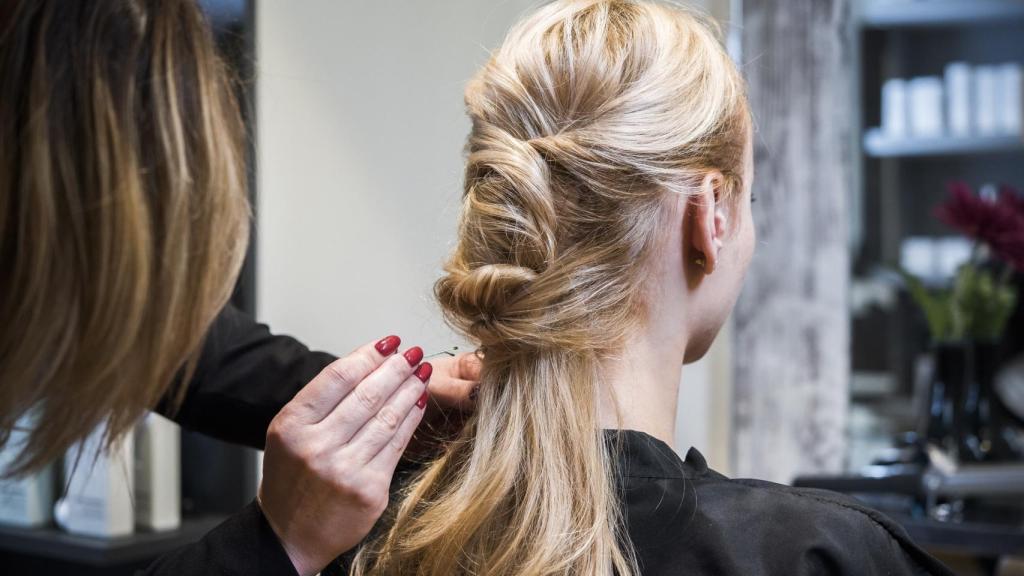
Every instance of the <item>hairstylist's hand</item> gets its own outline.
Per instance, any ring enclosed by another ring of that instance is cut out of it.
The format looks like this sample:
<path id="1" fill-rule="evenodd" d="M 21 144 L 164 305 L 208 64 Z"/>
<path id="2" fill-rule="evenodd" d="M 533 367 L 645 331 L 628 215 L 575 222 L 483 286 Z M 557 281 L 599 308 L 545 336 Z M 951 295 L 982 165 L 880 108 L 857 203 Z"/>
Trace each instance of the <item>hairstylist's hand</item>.
<path id="1" fill-rule="evenodd" d="M 430 359 L 434 369 L 432 378 L 429 386 L 432 403 L 443 409 L 455 409 L 463 411 L 471 411 L 475 406 L 473 389 L 477 386 L 480 376 L 481 367 L 479 358 L 473 353 L 466 353 L 454 356 L 440 356 Z M 427 417 L 431 415 L 431 405 L 427 406 Z"/>
<path id="2" fill-rule="evenodd" d="M 395 353 L 401 341 L 393 336 L 364 346 L 328 366 L 295 396 L 272 421 L 268 431 L 259 500 L 262 510 L 300 575 L 313 575 L 340 554 L 354 547 L 368 534 L 388 504 L 390 484 L 396 465 L 422 417 L 428 394 L 425 387 L 433 369 L 429 363 L 420 363 L 424 352 L 416 346 L 399 355 Z"/>
<path id="3" fill-rule="evenodd" d="M 430 401 L 427 405 L 423 420 L 406 449 L 405 457 L 414 460 L 426 460 L 436 455 L 453 438 L 461 431 L 465 420 L 475 408 L 475 390 L 478 386 L 481 366 L 479 358 L 473 353 L 466 353 L 452 357 L 445 356 L 430 360 L 434 366 L 433 376 L 430 383 Z"/>

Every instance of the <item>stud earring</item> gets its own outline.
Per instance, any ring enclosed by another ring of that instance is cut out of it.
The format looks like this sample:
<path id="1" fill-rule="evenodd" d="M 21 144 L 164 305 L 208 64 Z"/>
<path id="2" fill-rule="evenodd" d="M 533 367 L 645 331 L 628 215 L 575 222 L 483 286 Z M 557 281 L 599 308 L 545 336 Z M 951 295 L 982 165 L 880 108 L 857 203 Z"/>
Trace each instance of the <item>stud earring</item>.
<path id="1" fill-rule="evenodd" d="M 704 254 L 697 254 L 693 259 L 694 264 L 702 268 L 706 268 L 706 260 Z"/>

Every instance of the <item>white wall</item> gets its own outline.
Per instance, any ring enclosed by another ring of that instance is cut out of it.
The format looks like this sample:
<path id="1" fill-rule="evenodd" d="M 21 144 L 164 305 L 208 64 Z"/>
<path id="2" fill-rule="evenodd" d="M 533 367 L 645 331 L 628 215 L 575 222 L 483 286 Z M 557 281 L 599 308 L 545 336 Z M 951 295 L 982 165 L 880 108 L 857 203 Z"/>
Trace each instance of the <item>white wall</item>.
<path id="1" fill-rule="evenodd" d="M 447 0 L 435 2 L 387 0 L 265 0 L 258 2 L 258 77 L 259 205 L 258 316 L 277 331 L 294 334 L 312 346 L 339 353 L 390 333 L 398 333 L 407 345 L 419 344 L 429 353 L 451 346 L 455 338 L 444 326 L 431 297 L 431 286 L 454 236 L 457 205 L 461 191 L 462 147 L 469 126 L 462 110 L 463 85 L 519 15 L 535 3 L 529 0 Z M 716 399 L 715 386 L 722 382 L 707 362 L 686 368 L 681 398 L 678 444 L 683 453 L 690 444 L 699 446 L 716 466 L 727 462 L 717 445 L 724 446 L 714 413 L 729 414 Z"/>
<path id="2" fill-rule="evenodd" d="M 462 110 L 462 84 L 487 57 L 486 47 L 496 45 L 510 22 L 529 4 L 525 0 L 488 3 L 471 0 L 427 2 L 305 0 L 295 1 L 266 0 L 258 3 L 259 259 L 258 273 L 259 315 L 277 330 L 294 333 L 315 347 L 341 352 L 390 333 L 398 333 L 408 345 L 420 344 L 429 352 L 448 346 L 453 339 L 441 323 L 429 292 L 455 229 L 455 208 L 461 189 L 461 149 L 468 125 Z"/>

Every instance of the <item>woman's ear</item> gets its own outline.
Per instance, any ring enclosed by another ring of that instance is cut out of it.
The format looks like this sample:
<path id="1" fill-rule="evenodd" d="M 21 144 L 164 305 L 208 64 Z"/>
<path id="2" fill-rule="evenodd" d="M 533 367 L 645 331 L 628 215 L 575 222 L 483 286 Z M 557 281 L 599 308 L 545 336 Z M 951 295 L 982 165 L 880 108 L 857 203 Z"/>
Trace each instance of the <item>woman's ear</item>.
<path id="1" fill-rule="evenodd" d="M 688 201 L 693 219 L 690 234 L 691 249 L 684 252 L 693 254 L 691 261 L 703 268 L 706 274 L 712 273 L 717 267 L 719 254 L 728 225 L 727 217 L 728 211 L 721 203 L 723 199 L 721 192 L 726 178 L 718 171 L 711 171 L 703 179 L 698 193 L 691 195 Z"/>

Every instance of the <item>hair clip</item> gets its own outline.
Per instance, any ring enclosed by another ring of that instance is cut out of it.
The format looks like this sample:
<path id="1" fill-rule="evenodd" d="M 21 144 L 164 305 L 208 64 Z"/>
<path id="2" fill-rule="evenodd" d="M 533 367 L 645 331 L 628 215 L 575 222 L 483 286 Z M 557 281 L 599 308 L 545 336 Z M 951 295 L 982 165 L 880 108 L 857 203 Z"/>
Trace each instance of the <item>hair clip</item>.
<path id="1" fill-rule="evenodd" d="M 444 350 L 429 355 L 424 358 L 425 359 L 431 358 L 443 355 L 446 355 L 452 357 L 456 356 L 456 352 L 459 350 L 459 346 L 454 346 L 448 350 Z"/>

